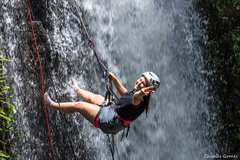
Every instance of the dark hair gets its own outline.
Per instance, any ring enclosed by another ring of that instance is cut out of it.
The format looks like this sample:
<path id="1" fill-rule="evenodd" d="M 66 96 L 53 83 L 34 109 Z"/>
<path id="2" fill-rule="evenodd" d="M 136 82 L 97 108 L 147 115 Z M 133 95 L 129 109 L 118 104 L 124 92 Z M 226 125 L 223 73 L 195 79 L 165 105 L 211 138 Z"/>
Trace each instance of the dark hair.
<path id="1" fill-rule="evenodd" d="M 147 113 L 149 108 L 149 104 L 151 96 L 151 94 L 148 95 L 143 97 L 145 105 L 146 115 L 147 118 Z"/>

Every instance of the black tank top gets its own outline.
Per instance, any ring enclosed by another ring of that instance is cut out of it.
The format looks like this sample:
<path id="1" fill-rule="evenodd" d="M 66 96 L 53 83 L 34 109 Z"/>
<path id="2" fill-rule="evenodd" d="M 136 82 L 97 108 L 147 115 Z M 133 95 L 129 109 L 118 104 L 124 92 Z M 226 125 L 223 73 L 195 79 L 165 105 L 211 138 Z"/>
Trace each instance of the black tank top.
<path id="1" fill-rule="evenodd" d="M 132 100 L 134 93 L 133 91 L 128 91 L 130 92 L 127 92 L 121 97 L 117 100 L 115 102 L 115 107 L 114 107 L 119 116 L 125 120 L 132 121 L 139 117 L 144 111 L 148 106 L 146 105 L 149 105 L 145 102 L 147 101 L 143 101 L 139 104 L 137 106 L 132 104 Z"/>

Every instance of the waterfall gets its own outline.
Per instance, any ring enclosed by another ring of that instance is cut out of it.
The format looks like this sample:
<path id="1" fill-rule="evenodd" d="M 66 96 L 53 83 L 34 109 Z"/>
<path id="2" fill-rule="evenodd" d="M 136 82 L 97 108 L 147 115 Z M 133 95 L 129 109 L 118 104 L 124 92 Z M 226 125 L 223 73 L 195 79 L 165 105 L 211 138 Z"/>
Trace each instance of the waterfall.
<path id="1" fill-rule="evenodd" d="M 193 0 L 151 0 L 147 1 L 133 0 L 110 1 L 104 0 L 88 0 L 76 1 L 76 6 L 73 0 L 65 1 L 59 0 L 45 1 L 31 2 L 37 30 L 39 47 L 44 67 L 45 88 L 56 101 L 77 101 L 81 100 L 73 91 L 71 87 L 71 78 L 75 78 L 78 82 L 79 86 L 90 91 L 104 95 L 105 90 L 104 81 L 93 54 L 86 45 L 86 37 L 76 7 L 80 9 L 89 31 L 95 42 L 99 55 L 107 65 L 110 71 L 114 72 L 128 89 L 132 89 L 136 79 L 145 71 L 152 71 L 160 76 L 161 84 L 160 89 L 152 95 L 148 116 L 144 114 L 131 125 L 129 136 L 121 141 L 121 132 L 115 137 L 118 151 L 121 159 L 138 160 L 153 160 L 160 159 L 169 160 L 176 159 L 181 160 L 192 159 L 199 160 L 203 159 L 205 154 L 213 152 L 215 148 L 214 142 L 210 143 L 208 138 L 214 134 L 209 121 L 210 114 L 207 103 L 209 97 L 207 93 L 208 85 L 204 77 L 203 51 L 198 41 L 206 42 L 206 36 L 204 30 L 200 28 L 201 18 L 194 9 Z M 50 159 L 50 155 L 42 103 L 38 67 L 27 16 L 25 2 L 2 0 L 1 4 L 0 41 L 8 58 L 12 59 L 12 63 L 4 68 L 11 77 L 7 80 L 13 85 L 15 95 L 13 101 L 17 108 L 16 118 L 18 131 L 26 136 L 21 141 L 13 137 L 13 143 L 16 147 L 17 157 L 24 159 Z M 54 145 L 56 159 L 111 159 L 107 138 L 100 130 L 95 128 L 78 113 L 70 114 L 64 113 L 54 110 L 48 110 Z"/>

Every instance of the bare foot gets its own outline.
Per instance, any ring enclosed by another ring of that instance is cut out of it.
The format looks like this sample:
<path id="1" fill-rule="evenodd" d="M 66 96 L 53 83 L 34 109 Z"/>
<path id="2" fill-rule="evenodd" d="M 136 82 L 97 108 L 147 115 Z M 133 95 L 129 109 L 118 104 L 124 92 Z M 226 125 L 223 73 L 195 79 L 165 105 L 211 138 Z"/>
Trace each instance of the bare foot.
<path id="1" fill-rule="evenodd" d="M 48 93 L 46 91 L 44 95 L 44 100 L 46 103 L 47 107 L 53 108 L 52 107 L 52 105 L 54 101 L 52 101 Z"/>
<path id="2" fill-rule="evenodd" d="M 76 92 L 79 88 L 79 87 L 76 80 L 73 78 L 72 77 L 72 82 L 73 88 Z"/>

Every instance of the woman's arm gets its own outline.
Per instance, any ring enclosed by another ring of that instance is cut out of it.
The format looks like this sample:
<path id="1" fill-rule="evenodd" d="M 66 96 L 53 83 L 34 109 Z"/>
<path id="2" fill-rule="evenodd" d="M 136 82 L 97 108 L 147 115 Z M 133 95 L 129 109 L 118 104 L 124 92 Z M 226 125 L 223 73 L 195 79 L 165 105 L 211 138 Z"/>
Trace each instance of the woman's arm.
<path id="1" fill-rule="evenodd" d="M 136 91 L 133 96 L 132 103 L 132 104 L 137 105 L 140 103 L 141 103 L 143 96 L 145 96 L 149 95 L 149 94 L 154 92 L 154 87 L 152 86 L 147 86 L 149 87 L 145 87 L 140 90 Z"/>
<path id="2" fill-rule="evenodd" d="M 109 72 L 109 77 L 113 83 L 118 92 L 121 96 L 128 91 L 121 83 L 117 77 L 111 72 Z"/>

